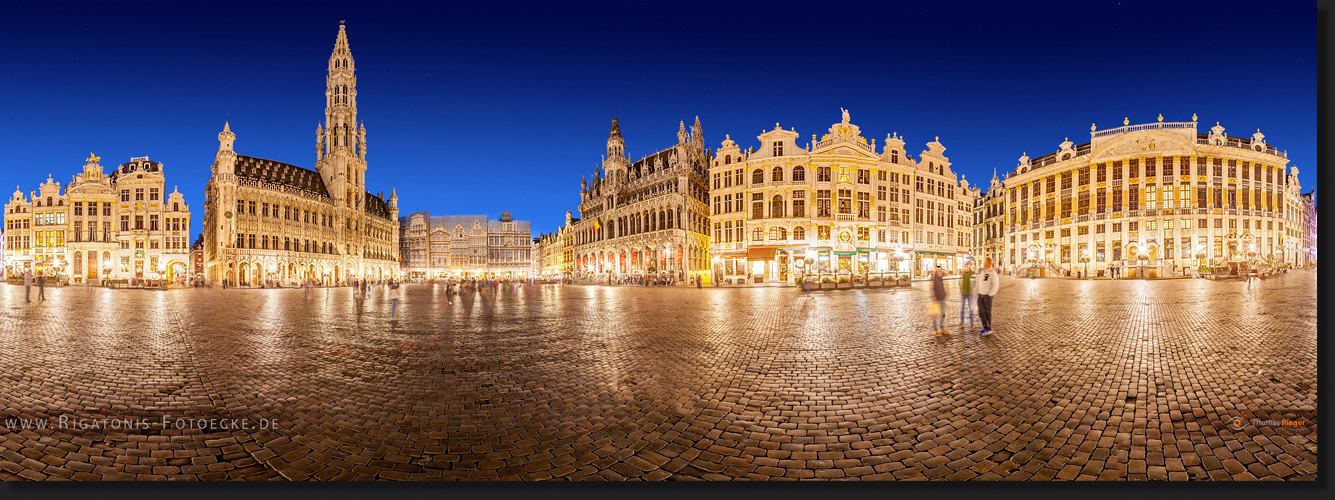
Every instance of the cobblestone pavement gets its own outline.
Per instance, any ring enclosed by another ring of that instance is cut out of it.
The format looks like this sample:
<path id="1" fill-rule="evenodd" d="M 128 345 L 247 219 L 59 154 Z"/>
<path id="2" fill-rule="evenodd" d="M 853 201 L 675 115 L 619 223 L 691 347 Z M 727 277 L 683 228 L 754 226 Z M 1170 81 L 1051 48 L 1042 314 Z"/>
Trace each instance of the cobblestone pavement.
<path id="1" fill-rule="evenodd" d="M 212 290 L 47 289 L 48 302 L 25 305 L 22 286 L 0 286 L 0 418 L 0 479 L 277 480 L 412 479 L 727 480 L 853 479 L 858 480 L 1309 480 L 1317 477 L 1316 274 L 1299 271 L 1260 282 L 1252 292 L 1244 282 L 1003 280 L 990 338 L 957 327 L 939 338 L 927 330 L 925 282 L 906 289 L 800 292 L 792 288 L 714 289 L 543 285 L 449 298 L 440 287 L 410 285 L 394 320 L 382 288 L 358 306 L 350 289 Z M 22 428 L 15 419 L 46 419 L 55 427 L 61 417 L 151 422 L 144 428 Z M 271 428 L 241 430 L 160 428 L 162 416 L 272 423 Z M 1308 433 L 1249 424 L 1232 431 L 1227 418 L 1310 419 Z"/>

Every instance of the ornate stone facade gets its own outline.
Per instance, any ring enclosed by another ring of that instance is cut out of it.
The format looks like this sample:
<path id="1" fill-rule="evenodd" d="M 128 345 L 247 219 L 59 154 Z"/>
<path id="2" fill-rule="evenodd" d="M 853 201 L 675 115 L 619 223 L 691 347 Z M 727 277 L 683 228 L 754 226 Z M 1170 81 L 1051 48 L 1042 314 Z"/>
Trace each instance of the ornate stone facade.
<path id="1" fill-rule="evenodd" d="M 571 212 L 567 210 L 565 224 L 553 233 L 543 233 L 534 239 L 534 258 L 533 271 L 534 275 L 547 278 L 562 277 L 570 277 L 573 269 L 573 250 L 572 246 L 574 225 L 578 223 L 579 219 L 573 218 Z"/>
<path id="2" fill-rule="evenodd" d="M 436 279 L 445 278 L 510 279 L 527 278 L 531 271 L 531 222 L 513 220 L 509 211 L 502 212 L 500 220 L 491 220 L 485 215 L 430 216 L 429 212 L 419 211 L 399 218 L 402 262 L 402 270 L 411 279 Z"/>
<path id="3" fill-rule="evenodd" d="M 133 158 L 108 175 L 104 173 L 98 157 L 90 155 L 81 174 L 76 174 L 62 195 L 60 183 L 50 178 L 27 199 L 17 189 L 5 207 L 5 234 L 6 274 L 11 276 L 29 270 L 39 275 L 60 276 L 71 283 L 97 283 L 104 279 L 180 281 L 190 277 L 188 262 L 190 225 L 190 210 L 179 191 L 165 193 L 165 177 L 162 165 L 145 157 Z"/>
<path id="4" fill-rule="evenodd" d="M 1248 139 L 1227 136 L 1217 123 L 1208 133 L 1198 133 L 1195 115 L 1190 122 L 1162 122 L 1132 125 L 1126 119 L 1122 127 L 1101 131 L 1091 125 L 1091 142 L 1077 146 L 1068 139 L 1054 153 L 1032 160 L 1026 155 L 1000 185 L 990 187 L 988 197 L 1000 189 L 1006 205 L 1001 223 L 984 222 L 1005 244 L 999 263 L 1025 274 L 1032 269 L 1037 274 L 1103 273 L 1116 261 L 1124 264 L 1127 276 L 1157 276 L 1186 273 L 1199 266 L 1236 268 L 1243 262 L 1274 265 L 1295 264 L 1303 226 L 1290 216 L 1302 206 L 1296 167 L 1286 173 L 1287 155 L 1268 144 L 1259 130 Z"/>
<path id="5" fill-rule="evenodd" d="M 701 126 L 698 117 L 689 135 L 683 123 L 679 124 L 678 143 L 631 163 L 625 156 L 625 144 L 620 132 L 618 120 L 614 119 L 607 143 L 607 153 L 601 165 L 595 169 L 593 181 L 581 181 L 580 219 L 572 228 L 573 264 L 575 275 L 586 278 L 605 279 L 610 276 L 659 274 L 685 281 L 689 275 L 707 276 L 709 267 L 707 227 L 709 218 L 707 176 L 708 156 L 704 146 Z"/>
<path id="6" fill-rule="evenodd" d="M 779 126 L 758 136 L 762 147 L 743 151 L 729 136 L 711 158 L 712 231 L 715 279 L 749 280 L 753 282 L 788 281 L 805 272 L 862 276 L 866 273 L 923 271 L 940 265 L 949 271 L 955 270 L 971 246 L 972 191 L 953 173 L 939 141 L 930 142 L 917 160 L 908 155 L 898 134 L 888 135 L 883 152 L 877 153 L 874 139 L 869 144 L 844 110 L 842 122 L 833 124 L 819 140 L 814 136 L 804 149 L 797 144 L 798 133 Z"/>
<path id="7" fill-rule="evenodd" d="M 393 193 L 388 200 L 366 190 L 366 129 L 357 120 L 355 67 L 344 27 L 340 25 L 335 47 L 328 63 L 325 122 L 317 127 L 316 170 L 311 170 L 293 165 L 238 154 L 232 149 L 236 137 L 227 123 L 219 137 L 220 145 L 206 190 L 204 230 L 206 276 L 211 283 L 226 280 L 230 285 L 291 284 L 308 281 L 342 285 L 354 279 L 384 280 L 398 277 L 399 261 L 397 196 Z"/>

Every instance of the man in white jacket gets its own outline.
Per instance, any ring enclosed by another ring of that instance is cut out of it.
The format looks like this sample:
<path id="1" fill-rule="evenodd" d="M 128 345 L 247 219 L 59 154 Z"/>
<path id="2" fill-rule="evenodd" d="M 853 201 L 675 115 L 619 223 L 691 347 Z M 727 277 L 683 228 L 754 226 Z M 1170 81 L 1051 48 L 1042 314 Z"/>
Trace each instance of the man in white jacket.
<path id="1" fill-rule="evenodd" d="M 991 257 L 984 257 L 983 262 L 984 268 L 979 274 L 977 287 L 978 301 L 978 314 L 982 323 L 983 327 L 979 334 L 988 335 L 992 334 L 991 323 L 992 300 L 999 287 L 1000 275 L 994 266 Z"/>

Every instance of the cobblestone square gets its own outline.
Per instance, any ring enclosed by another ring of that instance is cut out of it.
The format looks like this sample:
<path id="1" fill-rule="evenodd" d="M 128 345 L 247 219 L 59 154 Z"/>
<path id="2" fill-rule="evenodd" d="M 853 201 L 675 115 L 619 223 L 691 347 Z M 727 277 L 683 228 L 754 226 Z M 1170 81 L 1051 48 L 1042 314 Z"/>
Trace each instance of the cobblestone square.
<path id="1" fill-rule="evenodd" d="M 967 326 L 936 337 L 928 330 L 926 283 L 902 289 L 802 292 L 794 288 L 718 288 L 538 285 L 451 296 L 441 286 L 409 285 L 393 319 L 383 286 L 359 304 L 350 288 L 122 290 L 77 287 L 47 288 L 45 302 L 24 303 L 23 286 L 0 286 L 0 419 L 0 479 L 11 480 L 1125 480 L 1315 480 L 1317 472 L 1317 272 L 1295 271 L 1256 284 L 1198 279 L 1098 281 L 1004 278 L 994 306 L 994 334 L 983 338 Z M 266 429 L 162 428 L 164 418 L 270 423 Z M 140 427 L 56 428 L 64 422 L 147 422 Z M 1265 423 L 1305 420 L 1305 431 Z M 947 317 L 957 321 L 959 297 L 952 298 Z"/>

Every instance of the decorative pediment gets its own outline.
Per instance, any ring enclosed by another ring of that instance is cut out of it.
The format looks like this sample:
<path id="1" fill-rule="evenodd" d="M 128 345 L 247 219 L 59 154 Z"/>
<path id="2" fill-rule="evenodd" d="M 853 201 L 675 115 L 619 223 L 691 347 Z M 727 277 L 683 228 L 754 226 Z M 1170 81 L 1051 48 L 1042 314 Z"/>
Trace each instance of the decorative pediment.
<path id="1" fill-rule="evenodd" d="M 1108 157 L 1140 154 L 1155 155 L 1194 154 L 1194 146 L 1178 134 L 1155 131 L 1151 130 L 1124 134 L 1113 140 L 1103 144 L 1092 154 L 1091 159 L 1096 161 L 1103 158 Z"/>

